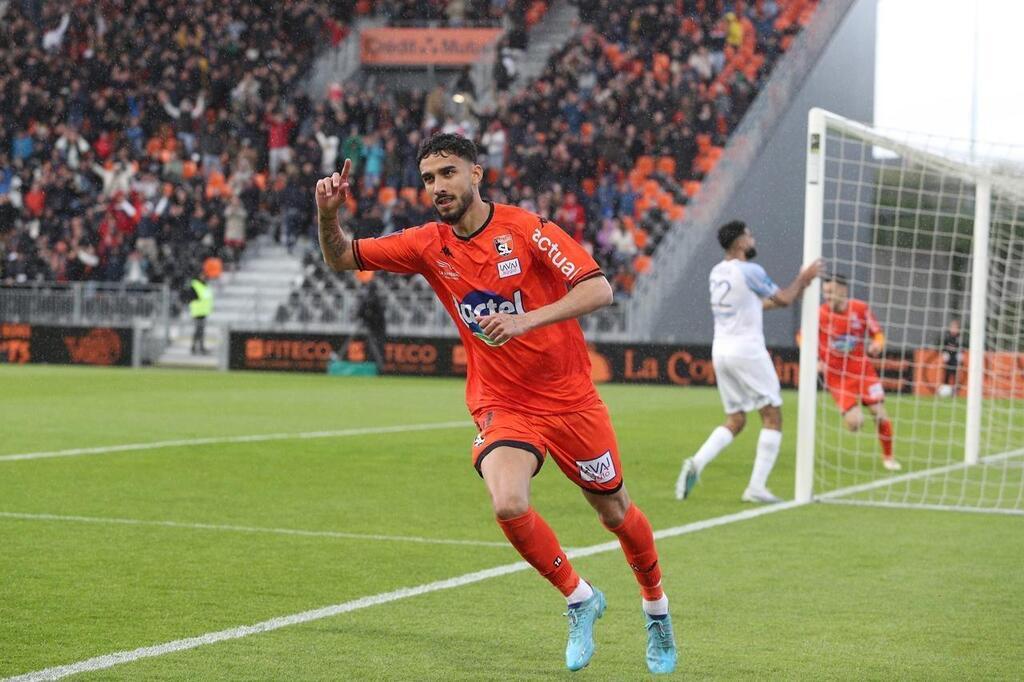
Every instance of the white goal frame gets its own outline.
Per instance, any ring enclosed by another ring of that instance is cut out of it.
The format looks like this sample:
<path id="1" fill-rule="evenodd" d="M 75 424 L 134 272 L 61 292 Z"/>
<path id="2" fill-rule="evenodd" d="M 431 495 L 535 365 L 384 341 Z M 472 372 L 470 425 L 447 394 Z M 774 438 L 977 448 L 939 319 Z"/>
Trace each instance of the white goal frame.
<path id="1" fill-rule="evenodd" d="M 803 263 L 809 263 L 821 257 L 823 250 L 824 196 L 827 130 L 832 129 L 870 143 L 876 143 L 897 152 L 902 148 L 920 159 L 925 159 L 948 172 L 969 180 L 976 188 L 972 253 L 969 351 L 971 358 L 983 358 L 986 346 L 986 297 L 989 268 L 988 256 L 991 213 L 990 203 L 993 176 L 983 167 L 940 156 L 890 138 L 864 125 L 818 108 L 809 111 L 806 145 L 806 183 Z M 821 288 L 820 280 L 815 280 L 806 290 L 802 299 L 798 415 L 798 435 L 795 477 L 795 501 L 805 503 L 815 498 L 814 477 L 817 407 L 818 314 Z M 958 468 L 978 464 L 982 418 L 984 362 L 968 362 L 965 452 L 964 462 Z M 936 472 L 924 471 L 899 477 L 903 479 Z M 876 487 L 874 482 L 855 487 L 864 490 Z M 877 486 L 888 484 L 891 480 L 877 482 Z M 832 497 L 827 493 L 818 499 Z"/>

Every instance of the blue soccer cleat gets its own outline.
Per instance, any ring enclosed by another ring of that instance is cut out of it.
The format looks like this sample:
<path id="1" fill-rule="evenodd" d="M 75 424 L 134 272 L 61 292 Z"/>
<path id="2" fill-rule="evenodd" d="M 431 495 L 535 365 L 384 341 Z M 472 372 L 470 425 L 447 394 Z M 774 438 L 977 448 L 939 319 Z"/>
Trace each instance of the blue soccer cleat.
<path id="1" fill-rule="evenodd" d="M 595 651 L 593 635 L 594 622 L 603 615 L 606 607 L 606 598 L 600 590 L 593 588 L 594 594 L 586 600 L 576 605 L 570 606 L 566 615 L 569 621 L 569 633 L 565 656 L 567 667 L 572 671 L 580 670 L 588 665 Z"/>
<path id="2" fill-rule="evenodd" d="M 699 480 L 699 474 L 695 463 L 691 457 L 684 461 L 684 462 L 676 484 L 675 493 L 676 499 L 681 500 L 686 500 Z"/>
<path id="3" fill-rule="evenodd" d="M 674 671 L 677 659 L 677 655 L 670 614 L 662 618 L 656 618 L 644 613 L 648 638 L 646 654 L 647 665 L 651 673 L 657 674 L 670 673 Z"/>

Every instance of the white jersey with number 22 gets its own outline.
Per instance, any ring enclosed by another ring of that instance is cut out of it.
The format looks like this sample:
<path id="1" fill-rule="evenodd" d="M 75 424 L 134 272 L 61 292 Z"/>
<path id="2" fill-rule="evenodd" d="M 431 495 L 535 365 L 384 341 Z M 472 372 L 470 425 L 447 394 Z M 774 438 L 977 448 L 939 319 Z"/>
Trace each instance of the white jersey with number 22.
<path id="1" fill-rule="evenodd" d="M 760 265 L 737 259 L 720 261 L 709 274 L 709 287 L 711 307 L 714 317 L 714 336 L 712 352 L 714 356 L 737 356 L 756 357 L 766 353 L 763 325 L 763 300 L 776 294 L 780 290 Z"/>

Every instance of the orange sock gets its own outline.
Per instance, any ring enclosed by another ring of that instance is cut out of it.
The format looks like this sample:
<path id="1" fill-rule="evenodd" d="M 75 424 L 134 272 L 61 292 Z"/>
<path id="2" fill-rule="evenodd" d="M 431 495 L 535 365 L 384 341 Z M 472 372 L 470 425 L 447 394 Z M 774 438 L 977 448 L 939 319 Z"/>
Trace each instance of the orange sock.
<path id="1" fill-rule="evenodd" d="M 609 530 L 617 535 L 622 549 L 640 587 L 643 598 L 650 601 L 661 599 L 664 594 L 661 585 L 661 573 L 651 525 L 645 515 L 635 504 L 631 504 L 621 525 Z"/>
<path id="2" fill-rule="evenodd" d="M 885 457 L 892 457 L 893 445 L 893 431 L 891 422 L 887 419 L 879 419 L 877 425 L 878 437 Z"/>
<path id="3" fill-rule="evenodd" d="M 526 561 L 531 565 L 567 597 L 572 593 L 579 583 L 579 577 L 565 555 L 553 531 L 538 513 L 531 508 L 525 514 L 511 519 L 496 519 L 509 541 Z"/>

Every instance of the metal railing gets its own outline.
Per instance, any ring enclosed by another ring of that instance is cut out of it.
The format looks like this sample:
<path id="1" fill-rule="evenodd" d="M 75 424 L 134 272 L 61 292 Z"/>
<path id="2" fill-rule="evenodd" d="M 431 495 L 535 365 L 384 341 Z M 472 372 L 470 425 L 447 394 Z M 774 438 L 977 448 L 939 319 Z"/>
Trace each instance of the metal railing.
<path id="1" fill-rule="evenodd" d="M 139 361 L 150 361 L 170 344 L 171 293 L 168 285 L 92 282 L 54 283 L 54 282 L 0 285 L 0 322 L 66 326 L 130 326 L 135 330 Z"/>

